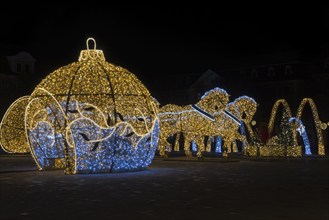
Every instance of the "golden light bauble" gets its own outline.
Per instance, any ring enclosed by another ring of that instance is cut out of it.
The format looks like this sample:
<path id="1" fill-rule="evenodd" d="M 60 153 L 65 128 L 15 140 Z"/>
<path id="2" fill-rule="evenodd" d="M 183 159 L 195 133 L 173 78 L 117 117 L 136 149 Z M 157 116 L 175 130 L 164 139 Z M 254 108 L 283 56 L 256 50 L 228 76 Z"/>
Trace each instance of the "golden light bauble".
<path id="1" fill-rule="evenodd" d="M 320 128 L 323 130 L 327 129 L 327 127 L 328 127 L 326 123 L 321 123 Z"/>
<path id="2" fill-rule="evenodd" d="M 78 61 L 62 67 L 54 71 L 41 81 L 30 96 L 25 118 L 27 134 L 32 152 L 39 169 L 54 165 L 57 160 L 65 161 L 66 173 L 91 173 L 132 171 L 146 168 L 150 163 L 157 147 L 158 133 L 157 104 L 141 81 L 132 73 L 126 69 L 107 62 L 102 51 L 96 49 L 96 41 L 90 37 L 87 41 L 87 50 L 82 50 Z M 89 49 L 89 41 L 94 41 L 94 49 Z"/>

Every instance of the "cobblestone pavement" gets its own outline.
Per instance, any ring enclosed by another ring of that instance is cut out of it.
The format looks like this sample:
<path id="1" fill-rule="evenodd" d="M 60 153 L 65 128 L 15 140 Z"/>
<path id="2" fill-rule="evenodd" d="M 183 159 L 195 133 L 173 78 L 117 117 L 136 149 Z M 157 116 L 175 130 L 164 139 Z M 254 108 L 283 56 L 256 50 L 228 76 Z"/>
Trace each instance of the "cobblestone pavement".
<path id="1" fill-rule="evenodd" d="M 170 158 L 166 160 L 156 157 L 147 170 L 127 173 L 89 174 L 65 175 L 62 170 L 50 171 L 37 171 L 31 156 L 25 156 L 0 155 L 0 196 L 1 200 L 0 219 L 137 219 L 141 220 L 150 219 L 198 219 L 203 220 L 214 219 L 218 220 L 239 219 L 268 219 L 329 220 L 329 159 L 325 157 L 286 159 L 233 159 L 215 158 L 199 161 L 194 159 L 178 158 Z"/>

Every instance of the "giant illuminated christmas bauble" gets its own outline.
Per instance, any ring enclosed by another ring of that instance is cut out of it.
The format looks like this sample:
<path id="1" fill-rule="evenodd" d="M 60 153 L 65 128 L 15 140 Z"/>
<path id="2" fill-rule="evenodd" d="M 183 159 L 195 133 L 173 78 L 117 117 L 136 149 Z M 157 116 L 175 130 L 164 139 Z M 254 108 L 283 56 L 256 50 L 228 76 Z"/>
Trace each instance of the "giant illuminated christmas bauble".
<path id="1" fill-rule="evenodd" d="M 82 173 L 124 172 L 144 169 L 151 163 L 157 147 L 159 128 L 157 114 L 157 104 L 147 89 L 137 77 L 126 69 L 106 62 L 103 52 L 96 49 L 96 42 L 90 37 L 87 41 L 87 50 L 82 50 L 78 61 L 62 67 L 56 70 L 43 79 L 30 96 L 25 115 L 26 131 L 32 154 L 39 168 L 43 169 L 49 167 L 65 167 L 65 171 L 70 174 Z M 94 49 L 89 49 L 90 40 L 94 42 Z"/>

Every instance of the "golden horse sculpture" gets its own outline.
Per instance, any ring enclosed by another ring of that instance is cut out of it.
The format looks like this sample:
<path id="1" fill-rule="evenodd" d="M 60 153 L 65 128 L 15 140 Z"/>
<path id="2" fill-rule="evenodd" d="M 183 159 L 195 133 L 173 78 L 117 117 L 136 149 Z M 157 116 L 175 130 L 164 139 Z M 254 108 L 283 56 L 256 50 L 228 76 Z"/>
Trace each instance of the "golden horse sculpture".
<path id="1" fill-rule="evenodd" d="M 235 143 L 236 139 L 242 142 L 246 142 L 246 138 L 245 134 L 239 132 L 240 127 L 244 124 L 247 125 L 251 122 L 255 114 L 257 109 L 257 105 L 256 101 L 252 98 L 247 96 L 241 96 L 236 99 L 228 104 L 224 112 L 225 114 L 224 119 L 222 123 L 223 129 L 222 129 L 222 134 L 218 134 L 224 142 L 223 151 L 223 156 L 227 156 L 227 153 L 234 152 L 238 152 Z"/>
<path id="2" fill-rule="evenodd" d="M 167 142 L 167 138 L 177 133 L 182 132 L 184 133 L 185 143 L 191 142 L 193 139 L 198 140 L 199 146 L 203 146 L 201 143 L 201 139 L 196 137 L 207 135 L 212 137 L 220 132 L 221 126 L 217 123 L 222 121 L 223 114 L 217 114 L 225 109 L 229 100 L 229 94 L 223 89 L 217 87 L 207 92 L 201 97 L 200 101 L 195 104 L 181 106 L 170 104 L 164 106 L 160 108 L 158 115 L 160 122 L 160 135 L 158 148 L 160 156 L 165 156 L 166 147 L 171 145 Z M 187 156 L 192 155 L 188 145 L 187 144 L 183 146 Z M 197 153 L 198 157 L 202 157 L 202 152 L 205 148 L 200 147 Z"/>
<path id="3" fill-rule="evenodd" d="M 257 109 L 257 104 L 255 100 L 247 96 L 241 96 L 225 106 L 218 109 L 218 105 L 211 106 L 207 105 L 207 109 L 200 113 L 201 108 L 193 114 L 187 114 L 186 109 L 189 107 L 181 107 L 174 105 L 167 105 L 160 108 L 160 131 L 159 149 L 161 157 L 165 155 L 165 147 L 171 144 L 167 142 L 167 138 L 177 133 L 176 139 L 177 141 L 180 133 L 184 135 L 184 151 L 187 156 L 192 156 L 190 148 L 192 142 L 196 143 L 198 147 L 197 156 L 202 158 L 202 152 L 205 151 L 205 147 L 204 140 L 205 136 L 209 136 L 208 140 L 215 136 L 220 136 L 224 142 L 224 147 L 223 156 L 225 156 L 232 151 L 236 151 L 235 149 L 231 149 L 232 144 L 237 140 L 242 141 L 246 141 L 245 134 L 240 134 L 239 129 L 242 123 L 250 123 Z M 210 93 L 211 95 L 206 98 L 210 99 L 214 98 L 221 101 L 221 105 L 226 102 L 228 97 L 224 98 L 223 93 L 221 96 L 212 90 L 206 94 Z M 176 118 L 163 118 L 163 116 L 168 116 L 175 113 L 177 114 Z M 209 119 L 205 120 L 202 114 L 207 112 L 210 116 Z M 208 141 L 207 151 L 210 151 L 210 145 Z M 201 98 L 200 102 L 202 102 L 204 97 Z M 210 109 L 217 109 L 211 112 Z M 180 115 L 179 113 L 185 113 L 184 115 Z M 216 102 L 211 102 L 207 102 L 213 104 Z M 180 126 L 182 124 L 185 126 Z"/>
<path id="4" fill-rule="evenodd" d="M 219 136 L 223 140 L 224 144 L 223 148 L 222 155 L 226 157 L 228 153 L 239 151 L 237 149 L 236 140 L 243 142 L 247 141 L 244 133 L 240 133 L 239 130 L 243 124 L 243 123 L 247 125 L 251 122 L 255 114 L 257 109 L 257 105 L 256 101 L 252 98 L 247 96 L 242 96 L 237 98 L 232 102 L 228 103 L 225 109 L 214 114 L 215 118 L 221 119 L 221 121 L 217 121 L 217 126 L 219 126 L 218 133 L 215 135 L 209 137 L 206 143 L 206 151 L 211 152 L 211 145 L 210 140 L 214 140 L 214 136 Z M 183 132 L 184 137 L 187 137 L 187 142 L 184 142 L 184 147 L 185 149 L 189 148 L 191 142 L 197 143 L 198 149 L 204 149 L 204 140 L 207 135 L 195 136 L 191 137 L 190 135 Z M 217 114 L 221 116 L 217 118 Z"/>

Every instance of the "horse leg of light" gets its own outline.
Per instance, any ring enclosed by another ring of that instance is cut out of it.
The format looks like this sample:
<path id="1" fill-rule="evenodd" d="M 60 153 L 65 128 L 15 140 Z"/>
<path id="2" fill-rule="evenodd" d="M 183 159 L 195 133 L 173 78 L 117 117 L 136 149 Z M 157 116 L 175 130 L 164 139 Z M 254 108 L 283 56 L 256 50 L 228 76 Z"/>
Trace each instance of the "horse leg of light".
<path id="1" fill-rule="evenodd" d="M 231 140 L 227 140 L 224 142 L 224 146 L 226 157 L 228 153 L 231 153 L 231 147 L 232 141 Z"/>
<path id="2" fill-rule="evenodd" d="M 165 156 L 165 141 L 167 140 L 164 140 L 164 135 L 162 135 L 160 134 L 159 142 L 158 144 L 158 148 L 160 156 Z"/>
<path id="3" fill-rule="evenodd" d="M 198 148 L 197 155 L 198 157 L 202 157 L 202 152 L 206 150 L 205 149 L 203 138 L 202 137 L 204 136 L 198 136 L 197 138 L 196 136 L 196 141 Z"/>
<path id="4" fill-rule="evenodd" d="M 211 151 L 211 145 L 213 136 L 212 138 L 210 135 L 206 143 L 207 147 L 206 145 L 206 151 L 209 152 Z"/>
<path id="5" fill-rule="evenodd" d="M 232 143 L 232 151 L 234 152 L 238 152 L 236 140 L 235 139 Z"/>
<path id="6" fill-rule="evenodd" d="M 190 134 L 185 134 L 184 137 L 184 149 L 186 156 L 191 157 L 189 156 L 193 156 L 192 155 L 190 148 L 190 145 L 192 138 L 191 139 Z"/>
<path id="7" fill-rule="evenodd" d="M 232 152 L 232 140 L 228 140 L 230 141 L 226 141 L 225 147 L 226 149 L 226 153 L 228 153 L 228 154 Z"/>
<path id="8" fill-rule="evenodd" d="M 227 146 L 229 142 L 228 140 L 224 139 L 223 140 L 223 145 L 222 152 L 222 156 L 227 157 L 228 146 Z"/>
<path id="9" fill-rule="evenodd" d="M 169 149 L 168 148 L 169 152 L 171 150 L 171 146 L 169 142 L 168 143 L 167 139 L 169 135 L 168 133 L 164 132 L 162 133 L 160 133 L 160 135 L 158 147 L 160 156 L 164 157 L 168 156 L 166 154 L 167 146 Z"/>

